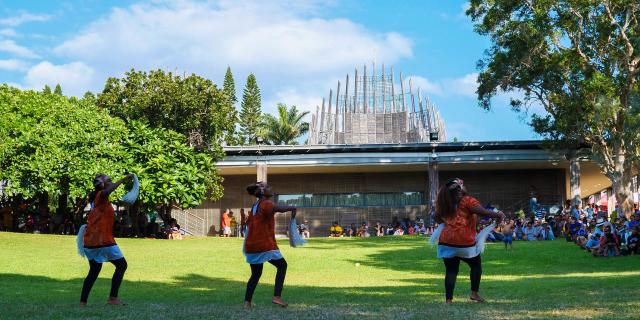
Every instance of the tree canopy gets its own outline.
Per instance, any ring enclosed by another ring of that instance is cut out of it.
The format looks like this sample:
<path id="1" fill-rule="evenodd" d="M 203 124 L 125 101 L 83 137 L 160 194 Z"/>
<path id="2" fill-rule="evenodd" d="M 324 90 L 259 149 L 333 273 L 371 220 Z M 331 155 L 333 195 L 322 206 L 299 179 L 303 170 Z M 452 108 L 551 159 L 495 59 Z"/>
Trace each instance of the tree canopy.
<path id="1" fill-rule="evenodd" d="M 10 196 L 19 195 L 24 198 L 34 198 L 46 194 L 52 205 L 60 196 L 81 206 L 86 194 L 93 188 L 92 179 L 98 173 L 108 174 L 116 179 L 128 172 L 138 173 L 141 183 L 140 203 L 144 208 L 159 210 L 164 219 L 169 218 L 173 206 L 188 208 L 197 206 L 206 198 L 217 199 L 222 196 L 221 178 L 217 174 L 214 164 L 216 154 L 208 151 L 200 152 L 186 143 L 186 139 L 182 134 L 163 128 L 152 128 L 135 119 L 127 123 L 109 114 L 106 110 L 95 106 L 90 96 L 86 99 L 69 98 L 56 94 L 21 90 L 2 85 L 0 89 L 0 149 L 0 179 L 8 182 L 5 192 Z"/>
<path id="2" fill-rule="evenodd" d="M 233 135 L 235 128 L 236 111 L 223 91 L 217 88 L 212 81 L 193 74 L 183 77 L 160 70 L 146 72 L 133 70 L 126 73 L 124 78 L 108 78 L 103 91 L 97 97 L 97 105 L 110 111 L 110 113 L 127 121 L 132 120 L 139 120 L 154 128 L 164 128 L 176 131 L 184 135 L 190 145 L 201 149 L 208 148 L 220 151 L 220 145 L 229 135 Z"/>
<path id="3" fill-rule="evenodd" d="M 612 180 L 617 200 L 628 213 L 632 206 L 630 192 L 632 168 L 638 165 L 638 148 L 640 144 L 638 95 L 640 91 L 638 84 L 640 68 L 640 4 L 636 1 L 617 0 L 605 1 L 598 0 L 514 1 L 471 0 L 467 13 L 475 23 L 475 29 L 479 34 L 489 36 L 492 44 L 479 64 L 481 70 L 477 92 L 480 106 L 487 109 L 491 108 L 491 99 L 500 91 L 515 91 L 521 93 L 522 97 L 512 99 L 511 104 L 516 111 L 525 111 L 540 105 L 544 111 L 532 114 L 531 124 L 534 130 L 558 147 L 574 149 L 585 144 L 590 146 L 590 156 L 599 163 L 604 174 Z"/>
<path id="4" fill-rule="evenodd" d="M 262 118 L 261 103 L 261 96 L 257 81 L 254 75 L 250 74 L 247 79 L 243 94 L 243 99 L 241 103 L 241 111 L 239 117 L 241 139 L 242 144 L 254 144 L 259 132 Z"/>
<path id="5" fill-rule="evenodd" d="M 283 144 L 296 144 L 298 143 L 297 139 L 308 132 L 310 123 L 302 121 L 304 117 L 310 113 L 308 111 L 300 112 L 295 105 L 289 108 L 284 104 L 280 103 L 277 105 L 278 113 L 278 117 L 268 114 L 264 115 L 261 135 L 264 136 L 265 140 L 268 144 L 278 145 Z"/>

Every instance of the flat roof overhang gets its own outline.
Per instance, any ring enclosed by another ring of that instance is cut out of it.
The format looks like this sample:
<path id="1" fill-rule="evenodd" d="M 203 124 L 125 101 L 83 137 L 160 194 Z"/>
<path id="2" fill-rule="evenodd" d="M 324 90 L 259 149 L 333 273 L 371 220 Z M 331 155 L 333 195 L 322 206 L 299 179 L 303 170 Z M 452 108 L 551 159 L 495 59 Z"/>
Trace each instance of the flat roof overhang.
<path id="1" fill-rule="evenodd" d="M 222 176 L 233 175 L 256 175 L 256 162 L 267 164 L 269 174 L 326 174 L 382 172 L 427 172 L 430 161 L 437 161 L 440 171 L 489 170 L 504 170 L 569 169 L 569 163 L 562 152 L 555 152 L 544 149 L 541 141 L 496 141 L 492 142 L 473 142 L 349 145 L 324 145 L 310 146 L 306 145 L 270 146 L 240 146 L 224 147 L 226 157 L 217 163 L 218 170 Z M 587 159 L 581 159 L 582 170 L 581 187 L 583 195 L 592 194 L 609 187 L 611 183 L 601 172 L 595 163 Z"/>

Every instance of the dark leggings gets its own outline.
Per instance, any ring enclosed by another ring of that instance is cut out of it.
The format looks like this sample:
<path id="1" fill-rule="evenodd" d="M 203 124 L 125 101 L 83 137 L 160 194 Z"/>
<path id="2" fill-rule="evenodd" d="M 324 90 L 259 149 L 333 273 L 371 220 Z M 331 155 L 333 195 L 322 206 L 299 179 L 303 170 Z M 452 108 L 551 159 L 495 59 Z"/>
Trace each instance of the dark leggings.
<path id="1" fill-rule="evenodd" d="M 287 267 L 287 263 L 283 257 L 282 259 L 274 260 L 269 261 L 269 263 L 275 266 L 277 270 L 275 281 L 274 296 L 281 296 L 283 285 L 285 279 Z M 251 270 L 251 276 L 247 284 L 245 296 L 245 301 L 250 302 L 262 274 L 263 264 L 250 264 Z"/>
<path id="2" fill-rule="evenodd" d="M 90 292 L 100 272 L 102 267 L 102 263 L 99 263 L 94 260 L 89 260 L 90 268 L 89 272 L 87 276 L 84 281 L 81 296 L 81 302 L 86 303 Z M 118 291 L 120 286 L 123 279 L 124 274 L 127 268 L 127 263 L 124 257 L 116 260 L 109 260 L 115 267 L 115 271 L 112 278 L 110 297 L 116 298 L 118 295 Z"/>
<path id="3" fill-rule="evenodd" d="M 470 273 L 471 291 L 475 292 L 479 291 L 479 289 L 482 271 L 480 254 L 473 258 L 461 258 L 457 257 L 449 258 L 443 258 L 446 270 L 445 281 L 446 299 L 448 300 L 453 299 L 453 294 L 457 276 L 459 271 L 460 260 L 461 260 L 468 264 L 470 268 Z"/>

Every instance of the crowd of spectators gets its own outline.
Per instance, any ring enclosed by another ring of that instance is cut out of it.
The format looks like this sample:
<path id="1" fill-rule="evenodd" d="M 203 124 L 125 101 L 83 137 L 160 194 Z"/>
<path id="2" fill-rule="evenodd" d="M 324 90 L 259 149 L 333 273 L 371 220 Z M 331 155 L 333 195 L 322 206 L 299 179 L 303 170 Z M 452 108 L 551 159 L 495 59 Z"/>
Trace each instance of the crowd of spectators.
<path id="1" fill-rule="evenodd" d="M 582 249 L 586 250 L 596 257 L 609 257 L 625 255 L 633 255 L 638 254 L 638 247 L 640 228 L 640 213 L 637 209 L 633 215 L 628 219 L 623 215 L 610 221 L 606 215 L 594 217 L 591 220 L 585 217 L 577 218 L 573 216 L 569 217 L 563 230 L 566 241 L 573 242 Z"/>
<path id="2" fill-rule="evenodd" d="M 338 221 L 334 221 L 329 230 L 329 237 L 366 237 L 377 236 L 375 237 L 388 236 L 417 235 L 428 236 L 434 231 L 434 226 L 425 224 L 424 220 L 420 218 L 413 220 L 407 218 L 400 221 L 394 221 L 385 225 L 378 221 L 372 227 L 366 222 L 362 222 L 359 226 L 352 222 L 349 226 L 344 227 L 339 224 Z"/>
<path id="3" fill-rule="evenodd" d="M 86 217 L 89 211 L 88 207 L 75 214 L 69 211 L 61 213 L 52 212 L 48 206 L 26 201 L 16 206 L 5 205 L 0 207 L 0 231 L 30 233 L 75 235 L 82 224 L 86 223 Z M 116 216 L 113 229 L 115 237 L 139 237 L 163 239 L 182 239 L 183 232 L 175 219 L 170 219 L 166 222 L 157 222 L 158 213 L 152 211 L 147 213 L 138 213 L 134 219 L 129 211 L 119 208 L 115 211 Z"/>

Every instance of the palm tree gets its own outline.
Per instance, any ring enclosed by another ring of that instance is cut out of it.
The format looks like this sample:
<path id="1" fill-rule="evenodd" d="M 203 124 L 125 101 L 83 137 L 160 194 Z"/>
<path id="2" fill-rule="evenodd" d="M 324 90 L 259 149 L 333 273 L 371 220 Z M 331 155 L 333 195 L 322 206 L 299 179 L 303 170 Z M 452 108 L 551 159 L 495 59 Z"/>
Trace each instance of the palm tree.
<path id="1" fill-rule="evenodd" d="M 309 114 L 309 111 L 302 112 L 295 106 L 291 106 L 290 110 L 285 104 L 278 103 L 277 107 L 278 111 L 278 118 L 266 113 L 263 118 L 263 123 L 261 133 L 267 143 L 274 145 L 293 145 L 298 144 L 297 139 L 308 132 L 309 128 L 309 123 L 303 121 L 303 118 Z"/>

